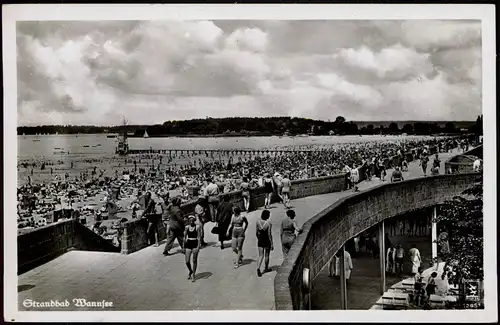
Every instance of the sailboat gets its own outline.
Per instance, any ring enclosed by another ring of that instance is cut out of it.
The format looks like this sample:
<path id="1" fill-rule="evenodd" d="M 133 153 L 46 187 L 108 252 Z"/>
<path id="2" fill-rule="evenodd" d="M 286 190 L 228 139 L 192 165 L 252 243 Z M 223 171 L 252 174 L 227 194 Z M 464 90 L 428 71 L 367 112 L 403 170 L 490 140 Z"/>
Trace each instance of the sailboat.
<path id="1" fill-rule="evenodd" d="M 147 132 L 147 130 L 145 130 L 143 137 L 144 138 L 149 138 L 149 136 Z"/>

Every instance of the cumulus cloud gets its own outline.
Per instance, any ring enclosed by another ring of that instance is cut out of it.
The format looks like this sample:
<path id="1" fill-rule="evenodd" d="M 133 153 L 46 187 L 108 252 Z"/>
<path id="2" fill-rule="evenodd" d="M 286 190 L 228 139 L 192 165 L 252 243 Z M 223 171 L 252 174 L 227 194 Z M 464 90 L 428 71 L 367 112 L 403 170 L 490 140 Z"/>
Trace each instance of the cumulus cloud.
<path id="1" fill-rule="evenodd" d="M 19 22 L 17 26 L 18 123 L 23 125 L 42 124 L 118 124 L 123 115 L 133 123 L 161 123 L 166 120 L 232 116 L 274 116 L 281 115 L 328 119 L 343 115 L 349 120 L 430 120 L 471 120 L 481 113 L 481 31 L 479 22 L 471 21 L 141 21 L 111 22 Z"/>

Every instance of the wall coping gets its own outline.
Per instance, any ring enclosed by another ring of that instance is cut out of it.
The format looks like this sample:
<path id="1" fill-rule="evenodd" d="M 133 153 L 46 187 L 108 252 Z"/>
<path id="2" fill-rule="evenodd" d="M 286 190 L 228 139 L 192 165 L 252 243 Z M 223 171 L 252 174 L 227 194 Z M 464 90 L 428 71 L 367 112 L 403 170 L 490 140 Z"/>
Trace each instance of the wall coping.
<path id="1" fill-rule="evenodd" d="M 442 174 L 433 176 L 421 177 L 394 183 L 381 184 L 361 192 L 352 194 L 339 199 L 331 205 L 327 207 L 305 222 L 302 227 L 302 233 L 298 235 L 293 245 L 278 271 L 274 281 L 274 289 L 275 299 L 279 298 L 282 300 L 280 304 L 282 310 L 294 310 L 293 306 L 289 283 L 290 276 L 292 272 L 297 266 L 297 262 L 305 247 L 305 244 L 311 234 L 311 230 L 318 221 L 326 216 L 334 214 L 337 209 L 351 202 L 354 203 L 361 201 L 374 192 L 386 191 L 392 188 L 411 186 L 416 183 L 422 182 L 426 182 L 438 179 L 460 178 L 474 175 L 478 176 L 482 173 L 476 173 L 447 174 Z M 340 248 L 350 239 L 360 234 L 356 233 L 348 239 L 342 242 Z M 377 224 L 377 223 L 368 225 L 362 232 Z"/>

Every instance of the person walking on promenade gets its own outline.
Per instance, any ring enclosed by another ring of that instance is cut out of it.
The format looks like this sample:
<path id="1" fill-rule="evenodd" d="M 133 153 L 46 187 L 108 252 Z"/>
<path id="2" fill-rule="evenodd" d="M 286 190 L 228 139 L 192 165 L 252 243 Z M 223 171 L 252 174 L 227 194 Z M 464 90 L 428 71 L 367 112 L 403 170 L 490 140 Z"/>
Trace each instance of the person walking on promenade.
<path id="1" fill-rule="evenodd" d="M 219 187 L 215 184 L 211 178 L 210 178 L 206 180 L 208 184 L 205 188 L 204 192 L 204 196 L 207 197 L 209 210 L 210 212 L 210 219 L 213 223 L 214 222 L 216 221 L 216 215 L 217 207 L 219 203 L 219 200 L 218 195 L 220 194 Z"/>
<path id="2" fill-rule="evenodd" d="M 421 256 L 419 251 L 416 247 L 416 244 L 412 244 L 408 255 L 409 255 L 409 259 L 411 266 L 411 273 L 414 277 L 420 267 L 422 260 L 421 261 Z"/>
<path id="3" fill-rule="evenodd" d="M 427 170 L 427 166 L 429 159 L 426 151 L 424 151 L 421 157 L 420 161 L 420 165 L 424 174 L 424 176 L 426 176 Z"/>
<path id="4" fill-rule="evenodd" d="M 244 205 L 244 210 L 247 212 L 249 212 L 250 202 L 250 185 L 246 176 L 244 176 L 242 181 L 240 185 L 242 193 L 241 191 L 241 194 L 243 199 Z"/>
<path id="5" fill-rule="evenodd" d="M 184 238 L 185 262 L 189 272 L 188 279 L 195 283 L 196 277 L 197 263 L 199 250 L 201 247 L 201 231 L 198 225 L 196 225 L 196 217 L 191 214 L 188 218 L 188 225 L 186 225 L 184 232 Z M 192 266 L 191 263 L 191 255 L 192 257 Z"/>
<path id="6" fill-rule="evenodd" d="M 174 197 L 171 204 L 169 214 L 170 216 L 168 226 L 168 230 L 166 242 L 165 247 L 163 253 L 166 256 L 170 255 L 169 251 L 172 249 L 175 238 L 177 240 L 181 249 L 184 249 L 184 238 L 183 234 L 185 226 L 184 218 L 183 220 L 180 207 L 181 203 L 181 199 L 178 197 Z"/>
<path id="7" fill-rule="evenodd" d="M 281 173 L 276 172 L 273 177 L 274 188 L 276 196 L 278 197 L 281 202 L 283 202 L 282 191 L 282 176 L 279 174 Z"/>
<path id="8" fill-rule="evenodd" d="M 146 233 L 148 240 L 148 245 L 152 245 L 152 239 L 154 236 L 155 242 L 155 247 L 159 246 L 158 245 L 158 236 L 157 225 L 159 217 L 156 213 L 156 204 L 152 197 L 151 192 L 147 192 L 145 198 L 145 208 L 142 214 L 141 218 L 146 219 L 148 223 Z"/>
<path id="9" fill-rule="evenodd" d="M 265 173 L 264 175 L 264 179 L 263 181 L 265 189 L 265 203 L 264 208 L 267 209 L 268 209 L 270 204 L 271 204 L 272 194 L 274 191 L 274 184 L 273 180 L 269 177 L 269 173 Z"/>
<path id="10" fill-rule="evenodd" d="M 229 237 L 229 233 L 232 229 L 232 247 L 233 251 L 237 256 L 237 257 L 234 263 L 234 268 L 238 268 L 242 265 L 243 259 L 242 250 L 245 238 L 245 233 L 247 229 L 248 225 L 248 221 L 246 217 L 241 214 L 241 209 L 238 207 L 234 207 L 234 214 L 231 219 L 230 225 L 231 225 L 226 234 L 227 237 Z"/>
<path id="11" fill-rule="evenodd" d="M 391 178 L 391 182 L 399 182 L 404 180 L 403 175 L 398 166 L 396 166 L 395 169 L 392 174 Z"/>
<path id="12" fill-rule="evenodd" d="M 433 161 L 433 167 L 436 167 L 438 169 L 440 168 L 441 160 L 440 161 L 438 153 L 436 153 Z"/>
<path id="13" fill-rule="evenodd" d="M 381 181 L 385 181 L 385 178 L 387 174 L 384 162 L 382 158 L 381 157 L 378 161 L 378 170 L 379 176 Z"/>
<path id="14" fill-rule="evenodd" d="M 269 210 L 263 210 L 261 214 L 261 219 L 257 221 L 256 228 L 256 232 L 258 251 L 259 256 L 257 266 L 257 273 L 258 277 L 262 277 L 261 267 L 263 259 L 265 259 L 265 266 L 264 273 L 272 271 L 269 268 L 269 263 L 270 251 L 274 250 L 273 240 L 272 235 L 272 224 L 268 221 L 271 215 Z"/>
<path id="15" fill-rule="evenodd" d="M 351 183 L 353 187 L 354 192 L 358 191 L 358 185 L 357 185 L 359 181 L 359 170 L 356 165 L 355 163 L 352 168 L 350 173 L 351 175 Z"/>
<path id="16" fill-rule="evenodd" d="M 286 210 L 286 214 L 288 218 L 283 219 L 281 223 L 280 235 L 283 254 L 284 258 L 287 255 L 296 237 L 296 233 L 301 233 L 302 229 L 298 226 L 296 221 L 294 219 L 296 215 L 295 210 Z"/>
<path id="17" fill-rule="evenodd" d="M 204 227 L 205 223 L 209 221 L 209 218 L 207 218 L 206 199 L 204 196 L 200 196 L 195 207 L 195 211 L 196 223 L 200 230 L 201 242 L 201 247 L 205 247 L 207 244 L 204 239 L 204 233 L 205 235 Z"/>
<path id="18" fill-rule="evenodd" d="M 282 197 L 285 208 L 287 209 L 290 207 L 289 204 L 290 200 L 289 195 L 291 188 L 291 182 L 289 178 L 289 172 L 287 172 L 284 174 L 284 178 L 281 180 L 282 184 Z"/>
<path id="19" fill-rule="evenodd" d="M 232 238 L 232 232 L 229 236 L 227 235 L 231 220 L 233 212 L 233 204 L 229 201 L 227 196 L 223 196 L 222 201 L 218 209 L 217 215 L 217 219 L 218 239 L 220 243 L 221 250 L 225 249 L 224 245 L 224 241 Z"/>
<path id="20" fill-rule="evenodd" d="M 346 164 L 343 169 L 343 173 L 345 173 L 346 181 L 346 190 L 348 190 L 352 187 L 351 180 L 351 168 Z"/>

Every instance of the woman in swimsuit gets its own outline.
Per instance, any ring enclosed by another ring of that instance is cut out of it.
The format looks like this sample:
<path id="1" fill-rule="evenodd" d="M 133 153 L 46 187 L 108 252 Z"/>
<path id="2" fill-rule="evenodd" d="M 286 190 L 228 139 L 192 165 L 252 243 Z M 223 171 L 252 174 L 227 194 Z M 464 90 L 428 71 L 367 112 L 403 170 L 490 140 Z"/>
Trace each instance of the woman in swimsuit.
<path id="1" fill-rule="evenodd" d="M 289 178 L 289 172 L 285 173 L 284 177 L 281 181 L 282 185 L 282 196 L 284 205 L 287 210 L 289 207 L 288 202 L 289 204 L 290 198 L 289 200 L 289 195 L 291 184 L 291 182 Z"/>
<path id="2" fill-rule="evenodd" d="M 189 272 L 188 279 L 192 280 L 192 282 L 195 282 L 196 276 L 197 262 L 199 250 L 201 246 L 201 231 L 198 225 L 196 225 L 196 217 L 191 214 L 188 218 L 188 224 L 185 228 L 184 233 L 184 242 L 185 258 L 185 262 Z M 191 267 L 191 254 L 193 257 L 193 263 Z"/>
<path id="3" fill-rule="evenodd" d="M 302 229 L 298 227 L 297 223 L 294 219 L 296 215 L 294 210 L 287 210 L 286 213 L 288 218 L 284 219 L 281 224 L 281 228 L 280 233 L 283 253 L 283 257 L 287 255 L 296 237 L 296 232 L 301 234 Z"/>
<path id="4" fill-rule="evenodd" d="M 238 207 L 234 207 L 234 214 L 232 217 L 230 225 L 231 225 L 226 234 L 228 238 L 231 227 L 232 229 L 232 246 L 233 252 L 237 255 L 237 259 L 234 263 L 234 268 L 238 268 L 242 263 L 243 257 L 242 253 L 242 249 L 245 238 L 245 233 L 248 226 L 248 221 L 246 217 L 241 215 L 241 209 Z"/>
<path id="5" fill-rule="evenodd" d="M 262 277 L 262 273 L 260 269 L 264 257 L 265 255 L 265 266 L 264 273 L 270 272 L 269 265 L 269 261 L 270 251 L 274 250 L 272 235 L 272 224 L 268 221 L 270 217 L 270 210 L 264 210 L 261 215 L 261 219 L 257 221 L 256 228 L 256 234 L 258 245 L 258 254 L 259 254 L 257 266 L 257 273 L 258 277 Z"/>
<path id="6" fill-rule="evenodd" d="M 272 193 L 274 192 L 274 184 L 273 179 L 269 177 L 269 173 L 265 173 L 264 178 L 264 184 L 266 196 L 265 197 L 265 204 L 264 208 L 267 209 L 268 209 L 270 204 L 271 204 Z"/>
<path id="7" fill-rule="evenodd" d="M 246 212 L 249 212 L 250 199 L 250 195 L 248 179 L 245 175 L 245 177 L 243 177 L 243 181 L 240 185 L 242 193 L 242 196 L 244 204 L 244 208 Z"/>

